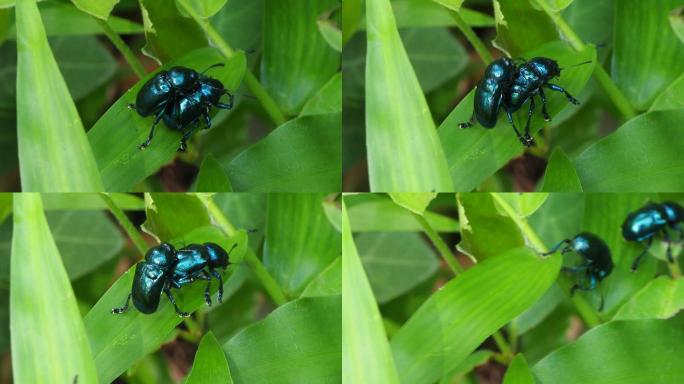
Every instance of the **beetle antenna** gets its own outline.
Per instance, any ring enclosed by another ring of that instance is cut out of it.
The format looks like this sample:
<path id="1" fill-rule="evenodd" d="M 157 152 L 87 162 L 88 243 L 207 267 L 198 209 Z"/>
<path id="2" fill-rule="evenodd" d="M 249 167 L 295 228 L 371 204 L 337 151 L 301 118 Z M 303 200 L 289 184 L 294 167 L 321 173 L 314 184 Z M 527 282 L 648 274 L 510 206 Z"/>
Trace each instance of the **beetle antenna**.
<path id="1" fill-rule="evenodd" d="M 592 63 L 593 61 L 591 60 L 590 60 L 580 63 L 570 66 L 570 68 L 571 68 L 583 65 Z"/>
<path id="2" fill-rule="evenodd" d="M 217 67 L 222 67 L 226 65 L 223 63 L 218 63 L 210 66 L 200 73 L 202 73 L 203 74 L 209 70 L 210 69 Z"/>

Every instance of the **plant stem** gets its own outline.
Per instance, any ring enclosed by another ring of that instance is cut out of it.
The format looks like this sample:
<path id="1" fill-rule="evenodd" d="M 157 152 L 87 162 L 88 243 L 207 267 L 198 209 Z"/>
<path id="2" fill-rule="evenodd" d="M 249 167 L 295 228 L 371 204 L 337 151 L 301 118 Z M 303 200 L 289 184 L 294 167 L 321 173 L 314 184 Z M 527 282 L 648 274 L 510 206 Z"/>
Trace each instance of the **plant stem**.
<path id="1" fill-rule="evenodd" d="M 250 91 L 260 102 L 264 109 L 277 126 L 284 124 L 287 120 L 285 116 L 273 98 L 269 95 L 249 69 L 247 69 L 243 81 Z M 207 19 L 202 18 L 192 7 L 187 4 L 186 0 L 176 0 L 183 8 L 200 26 L 205 32 L 209 38 L 226 58 L 233 56 L 234 51 Z"/>
<path id="2" fill-rule="evenodd" d="M 508 203 L 508 202 L 497 193 L 492 193 L 491 196 L 496 202 L 516 224 L 527 239 L 537 252 L 542 253 L 548 252 L 548 249 L 536 232 L 529 224 L 525 218 L 518 215 Z M 572 299 L 579 314 L 588 326 L 593 327 L 600 324 L 600 320 L 589 304 L 581 296 L 574 296 Z"/>
<path id="3" fill-rule="evenodd" d="M 513 353 L 511 348 L 501 333 L 497 330 L 492 336 L 494 340 L 502 354 L 505 359 L 505 364 L 507 365 L 513 357 Z"/>
<path id="4" fill-rule="evenodd" d="M 636 111 L 628 100 L 615 84 L 600 63 L 596 63 L 594 70 L 594 75 L 596 79 L 623 116 L 627 121 L 637 115 Z M 559 13 L 553 11 L 548 5 L 545 0 L 534 0 L 536 4 L 542 8 L 553 21 L 561 32 L 576 51 L 580 51 L 585 48 L 585 44 L 581 39 Z"/>
<path id="5" fill-rule="evenodd" d="M 289 301 L 283 291 L 276 281 L 265 268 L 262 263 L 253 251 L 248 247 L 243 260 L 248 264 L 271 298 L 279 307 Z M 208 212 L 218 226 L 229 236 L 234 235 L 237 230 L 223 213 L 210 196 L 204 196 L 200 199 L 204 202 Z"/>
<path id="6" fill-rule="evenodd" d="M 480 38 L 475 34 L 473 30 L 465 21 L 457 11 L 451 11 L 451 15 L 456 24 L 456 27 L 462 32 L 478 54 L 485 64 L 488 65 L 493 61 L 493 57 Z"/>
<path id="7" fill-rule="evenodd" d="M 423 216 L 412 212 L 414 217 L 421 225 L 424 231 L 452 271 L 456 275 L 465 271 L 463 267 L 462 267 L 439 235 Z"/>
<path id="8" fill-rule="evenodd" d="M 677 279 L 681 277 L 682 273 L 678 263 L 678 259 L 676 259 L 671 263 L 667 263 L 670 273 L 673 279 Z"/>
<path id="9" fill-rule="evenodd" d="M 120 52 L 131 68 L 139 78 L 143 78 L 146 74 L 145 68 L 135 55 L 116 32 L 111 28 L 107 22 L 98 18 L 95 18 L 105 34 L 114 45 Z"/>
<path id="10" fill-rule="evenodd" d="M 108 193 L 99 193 L 99 195 L 108 207 L 110 211 L 115 217 L 124 230 L 125 230 L 129 237 L 142 256 L 146 253 L 148 246 L 142 236 L 125 214 L 115 203 L 111 198 Z"/>

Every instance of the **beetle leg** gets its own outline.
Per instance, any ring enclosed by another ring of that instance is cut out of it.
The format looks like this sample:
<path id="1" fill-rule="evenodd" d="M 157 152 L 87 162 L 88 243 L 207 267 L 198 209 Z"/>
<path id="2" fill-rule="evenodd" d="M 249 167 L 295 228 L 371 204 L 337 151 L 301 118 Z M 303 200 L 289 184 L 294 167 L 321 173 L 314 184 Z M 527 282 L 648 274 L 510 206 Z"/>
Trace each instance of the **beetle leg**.
<path id="1" fill-rule="evenodd" d="M 230 91 L 225 90 L 224 93 L 229 96 L 229 102 L 226 104 L 222 103 L 218 103 L 215 105 L 217 108 L 226 109 L 230 109 L 233 107 L 234 103 L 234 95 L 229 92 Z"/>
<path id="2" fill-rule="evenodd" d="M 165 103 L 158 111 L 153 124 L 151 128 L 150 132 L 146 141 L 141 144 L 140 144 L 138 148 L 142 150 L 149 146 L 152 139 L 153 139 L 155 127 L 159 122 L 163 116 L 167 109 L 170 104 L 166 103 Z"/>
<path id="3" fill-rule="evenodd" d="M 570 247 L 571 239 L 565 239 L 560 242 L 551 248 L 548 252 L 544 253 L 541 253 L 540 256 L 546 256 L 550 255 L 554 253 L 564 245 L 566 245 L 566 246 L 562 251 L 562 253 L 567 253 L 566 249 Z"/>
<path id="4" fill-rule="evenodd" d="M 210 109 L 208 105 L 207 107 L 203 115 L 204 115 L 205 123 L 205 129 L 210 129 L 211 127 L 211 118 L 209 113 Z"/>
<path id="5" fill-rule="evenodd" d="M 517 137 L 522 144 L 528 146 L 527 141 L 520 133 L 514 123 L 511 111 L 507 110 L 506 113 L 509 122 L 513 128 Z"/>
<path id="6" fill-rule="evenodd" d="M 460 129 L 465 129 L 473 126 L 474 116 L 474 114 L 473 113 L 468 121 L 461 123 L 457 124 Z"/>
<path id="7" fill-rule="evenodd" d="M 653 237 L 649 237 L 647 244 L 644 249 L 641 253 L 634 261 L 631 267 L 632 272 L 636 271 L 637 268 L 640 261 L 647 252 L 648 250 L 651 246 L 653 241 Z"/>
<path id="8" fill-rule="evenodd" d="M 178 149 L 179 152 L 185 152 L 185 151 L 187 147 L 187 141 L 197 128 L 199 124 L 199 120 L 197 120 L 195 124 L 185 133 L 181 139 L 179 148 Z"/>
<path id="9" fill-rule="evenodd" d="M 125 303 L 124 306 L 116 308 L 111 309 L 111 313 L 116 314 L 121 314 L 127 311 L 132 294 L 130 292 L 129 295 L 128 295 Z"/>
<path id="10" fill-rule="evenodd" d="M 221 274 L 216 271 L 217 270 L 211 269 L 210 272 L 212 276 L 216 278 L 219 282 L 218 299 L 219 303 L 222 303 L 223 289 L 223 282 Z"/>
<path id="11" fill-rule="evenodd" d="M 547 103 L 546 99 L 545 94 L 542 88 L 539 88 L 539 94 L 542 101 L 542 115 L 545 121 L 551 121 L 551 119 L 547 111 Z"/>
<path id="12" fill-rule="evenodd" d="M 673 263 L 674 262 L 672 254 L 671 246 L 672 244 L 671 239 L 668 232 L 667 233 L 667 229 L 663 229 L 663 237 L 667 244 L 667 249 L 666 253 L 667 259 L 669 263 Z"/>
<path id="13" fill-rule="evenodd" d="M 581 103 L 576 99 L 562 87 L 555 84 L 547 83 L 546 86 L 550 89 L 555 90 L 553 91 L 563 92 L 570 103 L 577 105 Z"/>
<path id="14" fill-rule="evenodd" d="M 527 146 L 531 146 L 535 144 L 533 139 L 530 135 L 530 124 L 533 112 L 535 108 L 534 94 L 529 99 L 530 104 L 528 112 L 528 116 L 525 128 L 525 134 L 524 138 L 526 141 L 525 145 Z"/>
<path id="15" fill-rule="evenodd" d="M 165 294 L 166 294 L 170 301 L 172 303 L 177 314 L 182 317 L 186 317 L 190 316 L 190 314 L 186 312 L 181 311 L 177 305 L 175 300 L 171 292 L 168 283 L 163 289 Z"/>
<path id="16" fill-rule="evenodd" d="M 589 268 L 588 267 L 587 265 L 578 265 L 580 266 L 570 267 L 562 267 L 562 270 L 566 272 L 578 273 L 579 272 L 584 271 Z"/>

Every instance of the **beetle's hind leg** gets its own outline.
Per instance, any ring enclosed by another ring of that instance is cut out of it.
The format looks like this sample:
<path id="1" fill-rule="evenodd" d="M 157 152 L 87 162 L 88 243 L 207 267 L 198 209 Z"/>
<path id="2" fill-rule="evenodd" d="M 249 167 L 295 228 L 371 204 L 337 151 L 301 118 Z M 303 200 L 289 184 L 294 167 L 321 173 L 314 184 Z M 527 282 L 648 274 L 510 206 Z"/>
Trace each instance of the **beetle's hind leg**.
<path id="1" fill-rule="evenodd" d="M 521 135 L 520 131 L 518 129 L 515 125 L 513 119 L 512 112 L 507 110 L 506 113 L 509 122 L 513 128 L 517 137 L 522 144 L 529 147 L 531 145 L 527 139 Z"/>
<path id="2" fill-rule="evenodd" d="M 155 117 L 155 119 L 150 131 L 150 132 L 146 141 L 139 145 L 138 148 L 142 150 L 149 146 L 154 135 L 154 131 L 156 126 L 166 112 L 168 103 L 163 105 L 165 106 L 160 107 L 160 108 Z"/>
<path id="3" fill-rule="evenodd" d="M 223 291 L 223 282 L 222 277 L 220 273 L 213 269 L 211 270 L 210 271 L 211 275 L 219 281 L 218 298 L 219 303 L 222 303 Z"/>
<path id="4" fill-rule="evenodd" d="M 180 316 L 182 317 L 186 317 L 190 316 L 190 314 L 186 312 L 181 311 L 179 307 L 177 305 L 168 285 L 166 285 L 163 289 L 168 298 L 173 305 L 176 313 Z"/>
<path id="5" fill-rule="evenodd" d="M 545 94 L 542 88 L 539 88 L 538 92 L 542 102 L 542 115 L 545 121 L 547 121 L 547 122 L 551 121 L 551 118 L 547 110 L 547 103 Z"/>
<path id="6" fill-rule="evenodd" d="M 127 311 L 129 307 L 129 303 L 132 295 L 133 294 L 129 293 L 126 300 L 125 304 L 121 307 L 113 308 L 111 311 L 111 313 L 116 314 L 121 314 Z"/>
<path id="7" fill-rule="evenodd" d="M 187 148 L 187 141 L 192 135 L 199 125 L 199 119 L 197 119 L 192 125 L 192 126 L 188 131 L 184 133 L 181 139 L 179 147 L 177 150 L 179 152 L 185 152 Z"/>
<path id="8" fill-rule="evenodd" d="M 672 254 L 672 250 L 671 248 L 672 244 L 672 240 L 666 228 L 663 228 L 663 237 L 667 245 L 666 256 L 669 263 L 673 263 L 674 261 Z"/>
<path id="9" fill-rule="evenodd" d="M 653 241 L 653 237 L 649 237 L 647 244 L 644 249 L 641 253 L 634 261 L 631 267 L 631 272 L 635 272 L 637 268 L 640 261 L 643 257 L 648 251 L 651 246 Z"/>
<path id="10" fill-rule="evenodd" d="M 529 99 L 529 103 L 530 103 L 528 112 L 528 116 L 525 128 L 525 134 L 523 138 L 525 140 L 526 140 L 523 144 L 529 147 L 535 145 L 534 139 L 531 137 L 530 132 L 530 125 L 532 116 L 535 109 L 535 104 L 534 95 L 532 95 Z"/>
<path id="11" fill-rule="evenodd" d="M 549 89 L 560 92 L 564 93 L 569 102 L 573 104 L 578 105 L 581 103 L 562 87 L 555 84 L 547 83 L 546 85 Z"/>

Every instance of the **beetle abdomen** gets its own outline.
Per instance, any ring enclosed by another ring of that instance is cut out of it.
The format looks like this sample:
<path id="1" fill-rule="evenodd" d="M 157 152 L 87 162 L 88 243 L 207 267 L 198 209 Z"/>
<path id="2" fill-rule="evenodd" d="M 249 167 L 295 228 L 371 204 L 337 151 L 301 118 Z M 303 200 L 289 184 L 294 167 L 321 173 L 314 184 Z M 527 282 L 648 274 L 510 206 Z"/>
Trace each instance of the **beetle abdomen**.
<path id="1" fill-rule="evenodd" d="M 623 237 L 627 240 L 636 241 L 640 241 L 648 238 L 667 224 L 665 217 L 654 207 L 650 207 L 629 214 L 622 226 L 622 231 Z"/>
<path id="2" fill-rule="evenodd" d="M 157 109 L 167 101 L 172 89 L 170 82 L 168 80 L 166 71 L 162 71 L 146 82 L 141 88 L 137 95 L 135 104 L 137 112 L 144 117 L 156 112 Z"/>
<path id="3" fill-rule="evenodd" d="M 155 312 L 159 304 L 160 296 L 165 282 L 163 270 L 159 266 L 145 262 L 141 262 L 136 265 L 136 269 L 131 292 L 133 303 L 140 312 L 148 314 Z"/>
<path id="4" fill-rule="evenodd" d="M 482 86 L 478 85 L 475 96 L 474 114 L 480 124 L 486 128 L 492 128 L 495 126 L 498 119 L 498 115 L 502 100 L 503 91 L 491 82 L 493 81 L 489 79 L 484 79 L 481 83 Z"/>

